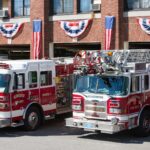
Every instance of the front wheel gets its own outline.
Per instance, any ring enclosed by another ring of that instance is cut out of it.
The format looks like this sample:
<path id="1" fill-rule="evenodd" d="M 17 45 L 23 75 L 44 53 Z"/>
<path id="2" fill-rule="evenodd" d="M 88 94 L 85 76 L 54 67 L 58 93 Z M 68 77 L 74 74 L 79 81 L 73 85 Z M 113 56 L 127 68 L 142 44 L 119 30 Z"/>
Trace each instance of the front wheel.
<path id="1" fill-rule="evenodd" d="M 36 107 L 31 107 L 27 110 L 24 121 L 24 126 L 25 130 L 30 131 L 38 129 L 41 124 L 42 118 L 41 114 L 38 108 Z"/>
<path id="2" fill-rule="evenodd" d="M 136 128 L 135 133 L 136 135 L 142 137 L 149 136 L 150 134 L 150 111 L 149 110 L 145 110 L 144 113 L 143 111 L 140 117 L 139 123 L 139 127 Z"/>

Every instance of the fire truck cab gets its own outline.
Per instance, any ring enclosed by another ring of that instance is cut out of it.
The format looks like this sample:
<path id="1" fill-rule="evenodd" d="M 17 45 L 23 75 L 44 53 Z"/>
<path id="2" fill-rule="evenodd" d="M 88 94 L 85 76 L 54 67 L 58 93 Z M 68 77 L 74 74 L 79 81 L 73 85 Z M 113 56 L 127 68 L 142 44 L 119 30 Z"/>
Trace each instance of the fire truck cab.
<path id="1" fill-rule="evenodd" d="M 73 67 L 72 63 L 58 60 L 9 60 L 7 61 L 1 61 L 0 64 L 0 127 L 12 126 L 13 127 L 24 125 L 25 129 L 30 130 L 37 129 L 44 120 L 54 118 L 56 114 L 65 113 L 71 111 L 71 104 L 72 82 L 72 77 Z M 68 92 L 66 95 L 66 91 Z"/>
<path id="2" fill-rule="evenodd" d="M 73 93 L 72 107 L 73 109 L 73 118 L 66 118 L 66 126 L 79 128 L 83 128 L 85 130 L 95 131 L 99 131 L 102 133 L 108 133 L 113 134 L 125 130 L 129 129 L 133 129 L 136 131 L 134 133 L 139 136 L 145 136 L 149 135 L 150 131 L 150 50 L 116 50 L 112 51 L 98 51 L 94 52 L 90 51 L 85 53 L 84 57 L 80 58 L 75 58 L 76 69 L 75 73 L 76 79 L 76 84 Z"/>

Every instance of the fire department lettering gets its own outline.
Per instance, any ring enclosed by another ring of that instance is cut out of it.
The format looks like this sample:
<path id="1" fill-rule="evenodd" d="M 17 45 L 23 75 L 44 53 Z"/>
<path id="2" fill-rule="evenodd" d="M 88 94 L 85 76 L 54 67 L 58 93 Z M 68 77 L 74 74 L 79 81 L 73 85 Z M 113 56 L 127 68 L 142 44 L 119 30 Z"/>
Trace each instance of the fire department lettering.
<path id="1" fill-rule="evenodd" d="M 51 96 L 51 94 L 49 93 L 44 93 L 42 96 L 44 97 Z"/>
<path id="2" fill-rule="evenodd" d="M 25 96 L 25 94 L 16 94 L 15 96 L 14 94 L 14 99 L 20 98 L 24 98 Z"/>
<path id="3" fill-rule="evenodd" d="M 34 101 L 38 101 L 39 99 L 38 95 L 33 95 L 35 96 L 30 96 L 30 100 Z"/>
<path id="4" fill-rule="evenodd" d="M 15 102 L 16 105 L 24 103 L 24 100 L 20 100 L 18 101 Z"/>

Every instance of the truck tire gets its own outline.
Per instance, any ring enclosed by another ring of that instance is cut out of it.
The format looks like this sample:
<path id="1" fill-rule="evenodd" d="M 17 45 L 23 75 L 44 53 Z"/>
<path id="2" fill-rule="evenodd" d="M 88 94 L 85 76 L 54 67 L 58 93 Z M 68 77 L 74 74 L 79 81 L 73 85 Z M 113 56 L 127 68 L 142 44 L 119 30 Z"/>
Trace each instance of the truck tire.
<path id="1" fill-rule="evenodd" d="M 26 113 L 24 121 L 24 129 L 27 131 L 32 131 L 38 129 L 42 122 L 42 116 L 39 109 L 37 107 L 33 107 L 33 106 L 29 108 Z"/>
<path id="2" fill-rule="evenodd" d="M 139 125 L 136 129 L 134 133 L 135 133 L 136 136 L 141 137 L 145 137 L 150 135 L 150 111 L 148 110 L 144 110 L 146 111 L 143 111 L 140 117 L 139 124 Z"/>

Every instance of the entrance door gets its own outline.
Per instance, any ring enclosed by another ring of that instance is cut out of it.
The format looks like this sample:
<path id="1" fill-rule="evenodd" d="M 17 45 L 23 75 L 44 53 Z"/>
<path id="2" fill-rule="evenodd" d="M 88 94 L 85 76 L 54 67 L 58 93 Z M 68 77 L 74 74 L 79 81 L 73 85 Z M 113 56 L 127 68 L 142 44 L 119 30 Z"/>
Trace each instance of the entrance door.
<path id="1" fill-rule="evenodd" d="M 28 90 L 25 89 L 25 73 L 23 72 L 15 72 L 13 76 L 14 79 L 13 82 L 14 80 L 13 84 L 11 98 L 11 106 L 12 114 L 11 114 L 13 119 L 12 120 L 12 121 L 16 121 L 20 119 L 21 118 L 22 118 L 25 108 L 27 97 L 28 99 Z"/>
<path id="2" fill-rule="evenodd" d="M 100 50 L 101 48 L 101 47 L 100 43 L 57 43 L 59 44 L 54 44 L 54 57 L 74 57 L 78 51 L 83 50 Z"/>
<path id="3" fill-rule="evenodd" d="M 5 60 L 6 58 L 9 59 L 16 60 L 20 59 L 18 60 L 23 59 L 30 59 L 30 45 L 26 44 L 28 45 L 17 45 L 10 44 L 6 45 L 0 45 L 0 56 L 5 56 Z"/>
<path id="4" fill-rule="evenodd" d="M 55 76 L 55 67 L 53 62 L 49 62 L 45 63 L 40 63 L 39 70 L 39 86 L 40 100 L 40 104 L 41 104 L 45 114 L 46 115 L 50 114 L 52 112 L 56 113 L 56 103 L 55 86 L 54 78 Z"/>
<path id="5" fill-rule="evenodd" d="M 142 92 L 144 95 L 144 102 L 148 101 L 146 100 L 149 99 L 150 97 L 149 88 L 150 90 L 149 84 L 150 86 L 149 74 L 144 74 L 142 77 Z"/>
<path id="6" fill-rule="evenodd" d="M 39 103 L 40 103 L 40 99 L 39 86 L 38 79 L 39 81 L 39 75 L 37 71 L 38 69 L 38 65 L 35 65 L 34 68 L 34 70 L 30 71 L 27 73 L 27 77 L 29 81 L 29 86 L 28 84 L 29 91 L 28 96 L 28 100 L 33 101 Z"/>
<path id="7" fill-rule="evenodd" d="M 129 49 L 150 49 L 150 42 L 129 42 Z"/>
<path id="8" fill-rule="evenodd" d="M 130 86 L 131 91 L 130 91 L 131 93 L 128 99 L 128 108 L 129 114 L 134 114 L 132 113 L 138 114 L 140 110 L 141 104 L 143 102 L 144 98 L 144 94 L 142 92 L 142 75 L 133 75 L 131 78 L 131 88 Z"/>

